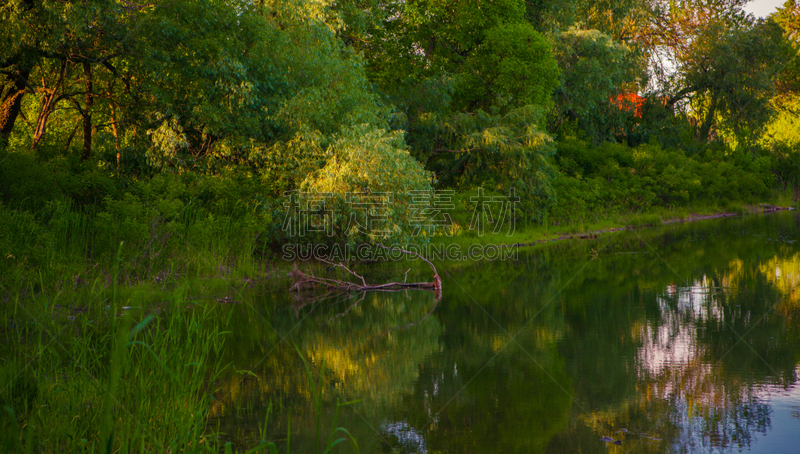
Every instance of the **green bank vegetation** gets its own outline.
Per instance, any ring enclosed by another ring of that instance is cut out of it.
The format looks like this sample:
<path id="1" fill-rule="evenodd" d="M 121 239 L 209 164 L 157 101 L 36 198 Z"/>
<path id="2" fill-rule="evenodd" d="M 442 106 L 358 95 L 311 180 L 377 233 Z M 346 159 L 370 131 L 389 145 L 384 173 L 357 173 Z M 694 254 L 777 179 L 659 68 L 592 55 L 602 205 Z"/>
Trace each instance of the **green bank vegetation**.
<path id="1" fill-rule="evenodd" d="M 186 313 L 187 285 L 214 278 L 237 283 L 272 276 L 282 245 L 295 240 L 292 207 L 313 207 L 305 240 L 354 244 L 368 242 L 489 241 L 470 230 L 477 200 L 514 201 L 506 226 L 516 226 L 510 242 L 524 242 L 579 231 L 655 223 L 696 213 L 745 210 L 747 205 L 797 203 L 800 181 L 798 118 L 800 78 L 798 5 L 792 0 L 763 21 L 743 13 L 744 0 L 694 1 L 525 2 L 518 0 L 448 2 L 200 0 L 154 2 L 1 0 L 0 4 L 0 298 L 5 336 L 0 388 L 7 450 L 114 452 L 225 449 L 203 438 L 210 384 L 224 365 L 213 362 L 226 330 L 199 307 Z M 118 292 L 137 285 L 172 294 L 163 308 L 152 301 L 122 305 L 159 307 L 156 316 L 119 316 Z M 380 209 L 380 229 L 352 223 L 371 209 Z M 144 425 L 123 425 L 122 408 L 130 409 Z M 436 201 L 443 203 L 452 223 L 438 224 Z M 68 314 L 77 310 L 94 314 L 75 324 Z M 156 398 L 154 386 L 176 382 Z M 179 354 L 167 345 L 190 345 Z"/>

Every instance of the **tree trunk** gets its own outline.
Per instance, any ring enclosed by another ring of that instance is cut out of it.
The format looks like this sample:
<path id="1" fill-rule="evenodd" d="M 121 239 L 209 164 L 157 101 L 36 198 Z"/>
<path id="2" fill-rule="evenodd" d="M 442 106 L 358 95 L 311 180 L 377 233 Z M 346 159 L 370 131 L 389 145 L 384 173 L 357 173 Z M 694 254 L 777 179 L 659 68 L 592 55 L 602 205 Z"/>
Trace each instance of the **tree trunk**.
<path id="1" fill-rule="evenodd" d="M 714 123 L 714 119 L 716 108 L 716 95 L 713 91 L 711 94 L 710 104 L 703 123 L 700 128 L 699 133 L 699 137 L 701 141 L 707 141 L 710 135 L 711 129 Z"/>
<path id="2" fill-rule="evenodd" d="M 119 168 L 120 161 L 121 155 L 120 148 L 119 133 L 117 123 L 115 104 L 112 101 L 110 104 L 110 110 L 111 120 L 112 132 L 115 142 L 116 158 L 117 168 Z"/>
<path id="3" fill-rule="evenodd" d="M 13 129 L 16 120 L 21 110 L 21 103 L 27 88 L 24 83 L 28 78 L 29 72 L 25 70 L 20 70 L 16 72 L 17 78 L 13 81 L 8 81 L 4 87 L 0 91 L 0 141 L 5 142 L 9 137 Z"/>
<path id="4" fill-rule="evenodd" d="M 83 152 L 81 156 L 82 161 L 86 160 L 90 157 L 92 142 L 92 130 L 91 111 L 93 103 L 92 84 L 92 69 L 90 63 L 84 61 L 83 66 L 86 92 L 85 97 L 85 103 L 82 118 L 83 116 L 83 127 L 84 133 Z"/>
<path id="5" fill-rule="evenodd" d="M 69 136 L 65 147 L 64 148 L 64 152 L 68 151 L 70 145 L 77 131 L 81 124 L 81 121 L 78 121 Z"/>
<path id="6" fill-rule="evenodd" d="M 46 132 L 47 121 L 54 110 L 52 103 L 52 97 L 45 95 L 42 100 L 42 103 L 39 114 L 37 117 L 36 128 L 35 128 L 33 140 L 30 149 L 35 150 Z"/>
<path id="7" fill-rule="evenodd" d="M 44 90 L 45 94 L 43 96 L 40 111 L 37 118 L 36 127 L 32 144 L 31 149 L 35 149 L 45 134 L 48 120 L 50 115 L 54 112 L 56 105 L 60 99 L 57 94 L 63 83 L 67 68 L 67 63 L 65 59 L 62 63 L 58 78 L 55 84 L 51 90 Z"/>
<path id="8" fill-rule="evenodd" d="M 34 133 L 31 149 L 35 150 L 46 132 L 47 122 L 50 115 L 55 111 L 55 106 L 53 102 L 54 96 L 45 95 L 42 100 L 40 111 L 37 117 L 36 127 Z"/>
<path id="9" fill-rule="evenodd" d="M 120 159 L 121 155 L 120 150 L 120 146 L 119 131 L 117 123 L 117 107 L 114 101 L 113 84 L 113 79 L 108 81 L 108 88 L 107 97 L 109 101 L 109 105 L 111 122 L 112 132 L 114 139 L 115 143 L 116 157 L 117 168 L 119 168 Z"/>

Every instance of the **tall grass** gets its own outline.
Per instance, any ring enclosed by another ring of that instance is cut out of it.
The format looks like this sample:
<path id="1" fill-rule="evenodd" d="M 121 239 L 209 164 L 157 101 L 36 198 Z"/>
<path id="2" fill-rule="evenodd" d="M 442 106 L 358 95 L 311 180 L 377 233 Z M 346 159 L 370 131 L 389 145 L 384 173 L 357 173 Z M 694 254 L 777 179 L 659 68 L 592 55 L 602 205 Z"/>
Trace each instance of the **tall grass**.
<path id="1" fill-rule="evenodd" d="M 58 452 L 216 452 L 215 443 L 207 438 L 205 424 L 213 390 L 208 386 L 224 368 L 218 359 L 224 343 L 224 336 L 209 307 L 193 304 L 182 296 L 185 292 L 177 289 L 168 303 L 149 314 L 122 309 L 137 304 L 133 300 L 117 305 L 114 297 L 103 294 L 86 295 L 89 304 L 76 313 L 41 296 L 4 305 L 2 318 L 6 327 L 3 340 L 5 353 L 0 369 L 0 397 L 2 412 L 2 450 L 9 453 Z"/>
<path id="2" fill-rule="evenodd" d="M 98 279 L 106 286 L 110 286 L 112 273 L 124 285 L 148 282 L 159 284 L 176 281 L 180 276 L 233 278 L 258 275 L 261 271 L 254 253 L 259 245 L 255 218 L 241 219 L 204 212 L 204 218 L 197 218 L 198 211 L 190 208 L 166 217 L 158 211 L 139 213 L 132 201 L 130 208 L 99 212 L 97 207 L 77 207 L 66 201 L 56 201 L 34 210 L 13 209 L 0 204 L 0 301 L 18 292 L 25 294 L 42 292 L 57 293 L 83 287 Z M 116 257 L 120 257 L 119 273 L 113 273 Z"/>
<path id="3" fill-rule="evenodd" d="M 62 292 L 18 292 L 0 307 L 1 346 L 3 353 L 0 368 L 0 453 L 53 453 L 57 452 L 124 453 L 278 452 L 279 445 L 267 439 L 269 410 L 260 431 L 260 440 L 248 440 L 234 444 L 222 442 L 229 436 L 209 426 L 209 416 L 220 375 L 229 369 L 222 362 L 229 323 L 236 307 L 198 301 L 191 296 L 199 291 L 191 279 L 181 279 L 167 290 L 149 286 L 150 291 L 136 291 L 119 284 L 124 268 L 123 256 L 124 244 L 120 244 L 112 265 L 107 287 L 101 282 Z M 336 406 L 332 431 L 323 433 L 321 423 L 324 364 L 318 378 L 300 353 L 317 417 L 315 452 L 328 452 L 348 441 L 351 449 L 358 452 L 358 445 L 346 429 L 336 426 L 340 404 Z M 285 440 L 280 444 L 281 452 L 292 452 L 292 431 L 290 420 Z M 250 449 L 238 452 L 234 447 Z"/>
<path id="4" fill-rule="evenodd" d="M 221 315 L 219 305 L 192 299 L 210 285 L 235 283 L 262 274 L 256 251 L 266 251 L 262 235 L 274 215 L 241 195 L 246 187 L 224 199 L 215 195 L 229 190 L 222 179 L 212 181 L 221 188 L 192 187 L 175 176 L 147 181 L 132 189 L 85 204 L 57 195 L 49 199 L 0 201 L 0 351 L 0 453 L 67 452 L 117 453 L 138 452 L 230 452 L 234 447 L 220 441 L 225 435 L 207 425 L 218 376 L 225 368 L 221 361 L 230 313 Z M 263 438 L 250 446 L 252 452 L 278 449 Z M 328 449 L 340 442 L 331 440 Z"/>

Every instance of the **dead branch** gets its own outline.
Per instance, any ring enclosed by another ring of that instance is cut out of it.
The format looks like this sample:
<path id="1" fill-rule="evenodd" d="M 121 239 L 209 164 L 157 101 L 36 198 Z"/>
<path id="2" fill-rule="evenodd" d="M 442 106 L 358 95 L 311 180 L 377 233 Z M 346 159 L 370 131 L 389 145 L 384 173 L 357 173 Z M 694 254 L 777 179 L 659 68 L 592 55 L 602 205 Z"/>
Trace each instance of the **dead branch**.
<path id="1" fill-rule="evenodd" d="M 442 287 L 441 280 L 435 267 L 432 262 L 415 252 L 411 251 L 407 251 L 402 249 L 396 248 L 390 248 L 379 244 L 376 245 L 387 250 L 393 250 L 400 251 L 404 253 L 413 255 L 426 262 L 431 268 L 434 274 L 434 289 L 440 292 Z"/>
<path id="2" fill-rule="evenodd" d="M 433 271 L 433 282 L 407 282 L 407 270 L 403 282 L 392 282 L 380 284 L 368 284 L 364 277 L 354 272 L 341 263 L 334 263 L 319 258 L 321 262 L 343 269 L 351 275 L 359 279 L 360 283 L 316 276 L 311 271 L 304 273 L 297 268 L 296 262 L 293 266 L 291 276 L 294 282 L 290 290 L 298 291 L 318 286 L 322 286 L 331 289 L 337 289 L 349 291 L 365 291 L 369 290 L 388 291 L 410 288 L 433 290 L 436 294 L 437 299 L 441 297 L 441 280 L 435 267 L 431 262 L 417 253 L 396 248 L 391 248 L 378 244 L 377 246 L 389 250 L 393 250 L 416 256 L 427 263 Z"/>
<path id="3" fill-rule="evenodd" d="M 367 286 L 365 279 L 361 276 L 357 274 L 343 265 L 341 262 L 337 264 L 328 261 L 323 259 L 318 259 L 321 261 L 328 264 L 333 266 L 334 267 L 340 267 L 342 268 L 352 275 L 360 279 L 363 285 L 363 286 Z"/>

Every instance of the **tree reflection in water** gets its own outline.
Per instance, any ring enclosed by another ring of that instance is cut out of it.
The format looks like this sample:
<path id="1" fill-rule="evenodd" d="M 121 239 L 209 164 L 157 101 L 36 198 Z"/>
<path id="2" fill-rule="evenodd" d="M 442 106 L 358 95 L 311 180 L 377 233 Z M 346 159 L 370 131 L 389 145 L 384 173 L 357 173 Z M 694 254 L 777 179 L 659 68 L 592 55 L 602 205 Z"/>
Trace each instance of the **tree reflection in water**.
<path id="1" fill-rule="evenodd" d="M 359 400 L 341 410 L 339 423 L 355 435 L 363 452 L 549 452 L 732 452 L 742 448 L 779 451 L 800 432 L 800 418 L 792 418 L 790 407 L 800 405 L 796 388 L 800 358 L 800 248 L 791 240 L 798 230 L 798 218 L 789 214 L 709 221 L 643 232 L 623 232 L 591 241 L 553 244 L 521 251 L 517 262 L 462 262 L 436 265 L 444 278 L 445 294 L 430 316 L 423 317 L 433 306 L 433 297 L 422 292 L 406 295 L 369 293 L 355 305 L 358 295 L 338 303 L 319 302 L 295 308 L 284 293 L 254 294 L 254 305 L 232 319 L 230 360 L 237 369 L 252 370 L 256 377 L 236 375 L 221 380 L 216 413 L 231 433 L 255 432 L 270 401 L 278 411 L 271 416 L 270 433 L 274 440 L 285 436 L 286 420 L 292 419 L 293 447 L 312 452 L 314 417 L 301 361 L 282 337 L 287 334 L 319 372 L 325 368 L 324 419 L 330 422 L 337 401 Z M 252 418 L 235 416 L 254 401 Z M 605 436 L 623 441 L 619 446 L 599 440 Z M 375 273 L 397 272 L 390 267 L 376 267 Z"/>

